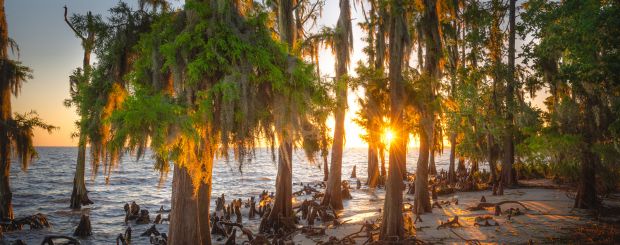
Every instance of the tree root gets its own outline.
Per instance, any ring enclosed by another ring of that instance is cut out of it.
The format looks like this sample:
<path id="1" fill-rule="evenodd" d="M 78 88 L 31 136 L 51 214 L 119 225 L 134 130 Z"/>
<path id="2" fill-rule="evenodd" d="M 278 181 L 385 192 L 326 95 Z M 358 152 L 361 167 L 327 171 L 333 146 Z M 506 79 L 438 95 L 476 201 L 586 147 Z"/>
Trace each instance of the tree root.
<path id="1" fill-rule="evenodd" d="M 64 236 L 46 236 L 42 242 L 41 245 L 50 245 L 59 244 L 74 245 L 78 245 L 80 244 L 79 240 L 76 239 L 72 237 Z M 62 239 L 67 241 L 63 241 L 63 243 L 55 242 L 53 241 L 55 240 L 59 240 Z"/>
<path id="2" fill-rule="evenodd" d="M 305 186 L 304 185 L 303 189 L 302 189 L 298 191 L 293 193 L 294 196 L 309 195 L 315 193 L 320 193 L 320 191 L 315 188 L 311 187 L 309 184 Z"/>
<path id="3" fill-rule="evenodd" d="M 24 225 L 28 225 L 31 230 L 36 229 L 48 228 L 51 226 L 48 220 L 46 215 L 39 213 L 34 215 L 7 221 L 0 221 L 0 236 L 2 231 L 9 231 L 22 230 Z"/>
<path id="4" fill-rule="evenodd" d="M 152 225 L 152 226 L 140 235 L 141 236 L 143 237 L 147 236 L 156 235 L 154 236 L 159 236 L 162 234 L 157 230 L 156 225 Z"/>
<path id="5" fill-rule="evenodd" d="M 486 209 L 486 208 L 500 206 L 504 204 L 518 204 L 522 206 L 525 210 L 529 210 L 524 204 L 518 201 L 513 201 L 509 200 L 507 201 L 503 201 L 496 203 L 481 202 L 476 206 L 467 208 L 468 211 L 478 211 Z"/>
<path id="6" fill-rule="evenodd" d="M 459 222 L 458 216 L 453 216 L 455 217 L 451 220 L 447 219 L 449 220 L 445 223 L 442 222 L 437 228 L 438 230 L 442 228 L 449 228 L 462 227 L 462 226 Z"/>
<path id="7" fill-rule="evenodd" d="M 326 234 L 325 233 L 326 228 L 322 227 L 302 227 L 302 234 L 306 235 L 306 237 L 318 236 L 322 236 Z"/>

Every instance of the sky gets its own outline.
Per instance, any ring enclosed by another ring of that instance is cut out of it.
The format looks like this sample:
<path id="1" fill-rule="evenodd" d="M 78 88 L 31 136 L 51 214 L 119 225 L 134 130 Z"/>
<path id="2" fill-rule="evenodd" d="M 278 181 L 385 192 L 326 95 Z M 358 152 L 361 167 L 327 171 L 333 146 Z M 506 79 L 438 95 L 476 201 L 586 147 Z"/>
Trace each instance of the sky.
<path id="1" fill-rule="evenodd" d="M 39 116 L 47 122 L 60 128 L 51 134 L 39 129 L 35 131 L 34 145 L 39 146 L 73 146 L 77 145 L 77 139 L 70 137 L 76 130 L 74 122 L 78 119 L 74 108 L 68 108 L 64 106 L 63 101 L 69 98 L 69 83 L 68 78 L 74 69 L 81 66 L 83 52 L 79 40 L 65 23 L 63 6 L 67 6 L 70 13 L 85 13 L 89 11 L 107 17 L 107 10 L 117 4 L 119 0 L 6 0 L 5 5 L 10 37 L 16 41 L 20 48 L 19 60 L 32 69 L 34 78 L 25 83 L 18 98 L 13 98 L 13 111 L 22 113 L 34 110 L 38 112 Z M 351 120 L 359 108 L 356 102 L 358 97 L 362 95 L 362 91 L 349 91 L 349 107 L 345 118 L 346 147 L 365 147 L 366 145 L 358 136 L 364 131 Z M 362 39 L 365 34 L 358 25 L 364 18 L 361 12 L 361 8 L 357 1 L 351 1 L 356 3 L 352 8 L 353 35 L 354 39 L 350 71 L 354 76 L 354 68 L 358 61 L 366 58 L 361 49 L 365 46 Z M 327 0 L 318 26 L 335 26 L 339 13 L 338 0 Z M 322 50 L 320 57 L 320 70 L 323 75 L 333 76 L 334 66 L 334 58 L 330 51 Z M 173 5 L 178 7 L 182 5 L 182 1 L 172 1 Z M 136 6 L 137 0 L 126 1 L 132 6 Z M 333 128 L 333 119 L 329 119 L 328 125 Z"/>

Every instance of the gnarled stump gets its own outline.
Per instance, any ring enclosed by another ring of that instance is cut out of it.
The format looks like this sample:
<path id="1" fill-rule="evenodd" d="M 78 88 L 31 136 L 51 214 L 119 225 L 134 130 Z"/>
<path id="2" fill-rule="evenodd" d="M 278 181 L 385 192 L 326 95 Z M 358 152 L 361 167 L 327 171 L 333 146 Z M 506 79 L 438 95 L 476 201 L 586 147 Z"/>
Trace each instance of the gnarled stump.
<path id="1" fill-rule="evenodd" d="M 89 216 L 83 214 L 81 217 L 80 221 L 74 233 L 74 236 L 80 237 L 84 237 L 91 236 L 92 234 L 92 229 L 90 220 Z"/>

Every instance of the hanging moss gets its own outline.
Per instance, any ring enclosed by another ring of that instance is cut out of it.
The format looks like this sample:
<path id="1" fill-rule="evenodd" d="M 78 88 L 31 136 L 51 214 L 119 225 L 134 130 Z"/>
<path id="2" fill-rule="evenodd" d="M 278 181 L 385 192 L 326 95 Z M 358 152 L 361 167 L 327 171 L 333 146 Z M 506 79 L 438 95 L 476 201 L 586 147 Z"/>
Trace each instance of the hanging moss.
<path id="1" fill-rule="evenodd" d="M 130 75 L 130 93 L 120 109 L 114 113 L 112 119 L 115 150 L 127 144 L 131 149 L 142 151 L 149 140 L 157 159 L 157 169 L 165 171 L 170 161 L 189 170 L 196 188 L 202 182 L 209 183 L 213 159 L 217 157 L 229 157 L 229 149 L 233 149 L 235 159 L 241 163 L 252 154 L 256 146 L 269 145 L 273 149 L 276 142 L 275 136 L 283 129 L 284 121 L 293 127 L 287 131 L 311 156 L 323 146 L 320 142 L 322 133 L 327 130 L 322 126 L 328 114 L 322 105 L 328 102 L 325 89 L 319 85 L 312 66 L 297 58 L 290 56 L 283 45 L 274 40 L 266 24 L 268 17 L 259 6 L 242 16 L 232 4 L 225 1 L 208 4 L 188 0 L 183 11 L 162 15 L 152 26 L 152 31 L 142 36 L 137 47 L 137 59 Z M 160 84 L 165 79 L 173 87 L 167 89 Z"/>

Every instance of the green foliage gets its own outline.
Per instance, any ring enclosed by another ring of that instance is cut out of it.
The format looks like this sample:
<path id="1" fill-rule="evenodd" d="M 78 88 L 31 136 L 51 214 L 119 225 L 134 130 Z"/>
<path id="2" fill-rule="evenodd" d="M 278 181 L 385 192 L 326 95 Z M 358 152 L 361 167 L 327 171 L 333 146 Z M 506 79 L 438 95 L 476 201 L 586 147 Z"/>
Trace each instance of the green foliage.
<path id="1" fill-rule="evenodd" d="M 136 49 L 137 57 L 130 75 L 131 91 L 121 108 L 113 113 L 111 120 L 114 134 L 114 148 L 119 149 L 126 146 L 139 152 L 149 144 L 156 154 L 158 167 L 167 166 L 169 162 L 188 168 L 195 184 L 210 180 L 213 159 L 217 157 L 228 157 L 230 148 L 234 148 L 234 155 L 240 164 L 246 158 L 252 156 L 254 147 L 265 144 L 273 146 L 287 137 L 301 144 L 311 158 L 321 148 L 326 148 L 324 135 L 328 128 L 323 126 L 328 113 L 326 106 L 330 101 L 324 87 L 318 83 L 314 71 L 314 67 L 287 53 L 285 46 L 275 41 L 266 25 L 267 15 L 259 6 L 242 17 L 228 1 L 219 1 L 214 5 L 188 0 L 183 11 L 161 14 L 151 26 L 152 31 L 142 35 Z"/>
<path id="2" fill-rule="evenodd" d="M 18 61 L 7 59 L 2 59 L 0 62 L 0 73 L 2 77 L 3 82 L 7 82 L 12 94 L 15 96 L 19 96 L 23 82 L 27 80 L 32 78 L 32 70 L 28 67 L 23 65 Z"/>
<path id="3" fill-rule="evenodd" d="M 45 123 L 38 115 L 35 111 L 31 111 L 23 114 L 15 113 L 13 118 L 6 121 L 0 121 L 7 130 L 9 138 L 11 144 L 12 154 L 18 157 L 23 171 L 27 169 L 30 163 L 38 155 L 33 145 L 34 131 L 35 128 L 40 128 L 50 133 L 58 127 Z"/>
<path id="4" fill-rule="evenodd" d="M 620 151 L 616 146 L 618 118 L 618 96 L 620 92 L 619 76 L 620 58 L 617 48 L 620 44 L 620 31 L 617 27 L 620 23 L 620 7 L 617 2 L 593 0 L 583 1 L 568 1 L 558 2 L 538 0 L 531 0 L 524 5 L 526 10 L 522 15 L 524 23 L 520 28 L 523 34 L 528 33 L 536 40 L 524 46 L 525 62 L 534 64 L 534 82 L 543 83 L 550 88 L 550 96 L 546 101 L 550 111 L 544 115 L 545 126 L 539 138 L 544 139 L 548 146 L 542 147 L 535 141 L 529 142 L 528 147 L 533 150 L 541 148 L 552 155 L 554 162 L 559 162 L 576 169 L 578 165 L 600 163 L 593 167 L 596 171 L 597 191 L 606 193 L 617 188 L 620 173 L 618 169 L 617 156 Z M 584 156 L 590 152 L 596 153 L 596 161 L 587 160 Z M 565 173 L 575 178 L 575 172 Z"/>

